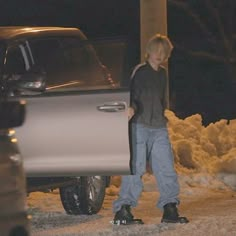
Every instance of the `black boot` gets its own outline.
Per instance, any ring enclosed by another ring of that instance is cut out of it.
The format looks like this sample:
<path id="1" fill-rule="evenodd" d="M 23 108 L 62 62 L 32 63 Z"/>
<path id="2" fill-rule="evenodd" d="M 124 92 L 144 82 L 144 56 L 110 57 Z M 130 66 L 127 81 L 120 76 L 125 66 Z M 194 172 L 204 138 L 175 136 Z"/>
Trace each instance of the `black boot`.
<path id="1" fill-rule="evenodd" d="M 140 219 L 134 219 L 134 217 L 131 212 L 130 206 L 128 205 L 123 205 L 119 211 L 117 212 L 116 213 L 114 219 L 112 223 L 116 225 L 124 225 L 139 224 L 143 224 L 143 221 Z"/>
<path id="2" fill-rule="evenodd" d="M 185 217 L 180 217 L 178 213 L 178 210 L 176 206 L 176 203 L 169 203 L 164 206 L 164 211 L 163 216 L 161 222 L 164 223 L 187 223 L 190 221 Z"/>

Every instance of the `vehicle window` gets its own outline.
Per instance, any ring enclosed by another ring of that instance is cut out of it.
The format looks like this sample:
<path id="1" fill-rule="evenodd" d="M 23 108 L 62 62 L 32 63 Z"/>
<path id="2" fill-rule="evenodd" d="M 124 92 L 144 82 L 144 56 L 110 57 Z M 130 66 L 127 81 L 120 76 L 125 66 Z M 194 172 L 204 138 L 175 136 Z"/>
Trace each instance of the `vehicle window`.
<path id="1" fill-rule="evenodd" d="M 114 37 L 110 38 L 107 38 L 95 40 L 93 44 L 99 57 L 102 61 L 109 69 L 111 71 L 112 77 L 116 84 L 118 84 L 121 88 L 125 88 L 129 87 L 130 81 L 130 77 L 135 66 L 140 63 L 139 48 L 139 44 L 136 42 L 125 37 Z"/>
<path id="2" fill-rule="evenodd" d="M 76 38 L 65 38 L 60 40 L 61 42 L 66 62 L 66 67 L 67 73 L 73 83 L 72 88 L 75 89 L 80 89 L 78 90 L 85 89 L 109 89 L 114 87 L 113 82 L 108 71 L 101 63 L 98 58 L 94 49 L 91 44 L 87 41 L 80 41 Z"/>
<path id="3" fill-rule="evenodd" d="M 125 57 L 126 43 L 125 41 L 117 40 L 99 40 L 101 41 L 96 41 L 94 42 L 94 46 L 99 57 L 102 61 L 109 69 L 111 72 L 113 79 L 117 85 L 122 86 L 122 84 L 124 77 Z"/>
<path id="4" fill-rule="evenodd" d="M 67 77 L 65 75 L 65 60 L 62 49 L 61 48 L 58 40 L 56 39 L 41 39 L 39 40 L 33 40 L 29 41 L 29 44 L 32 52 L 35 65 L 37 67 L 41 69 L 46 72 L 47 78 L 47 79 L 46 83 L 48 88 L 59 88 L 64 86 L 67 81 Z"/>
<path id="5" fill-rule="evenodd" d="M 85 90 L 89 90 L 107 88 L 112 88 L 112 82 L 108 72 L 100 63 L 92 46 L 86 43 L 82 43 L 79 38 L 59 38 L 55 39 L 49 39 L 31 40 L 29 41 L 36 67 L 37 65 L 47 73 L 47 92 L 56 91 Z"/>
<path id="6" fill-rule="evenodd" d="M 25 62 L 24 55 L 23 56 L 24 50 L 23 46 L 19 45 L 19 46 L 9 48 L 7 53 L 5 69 L 5 73 L 12 76 L 22 75 L 23 74 L 27 72 L 28 66 Z"/>

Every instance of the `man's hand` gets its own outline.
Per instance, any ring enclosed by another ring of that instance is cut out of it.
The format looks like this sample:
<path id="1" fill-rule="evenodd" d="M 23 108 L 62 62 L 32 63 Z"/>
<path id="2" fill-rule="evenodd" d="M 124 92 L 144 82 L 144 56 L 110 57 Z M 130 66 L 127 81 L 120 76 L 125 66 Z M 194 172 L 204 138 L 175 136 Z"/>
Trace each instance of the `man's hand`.
<path id="1" fill-rule="evenodd" d="M 133 116 L 135 113 L 134 109 L 131 107 L 129 107 L 128 110 L 128 119 L 130 120 Z"/>

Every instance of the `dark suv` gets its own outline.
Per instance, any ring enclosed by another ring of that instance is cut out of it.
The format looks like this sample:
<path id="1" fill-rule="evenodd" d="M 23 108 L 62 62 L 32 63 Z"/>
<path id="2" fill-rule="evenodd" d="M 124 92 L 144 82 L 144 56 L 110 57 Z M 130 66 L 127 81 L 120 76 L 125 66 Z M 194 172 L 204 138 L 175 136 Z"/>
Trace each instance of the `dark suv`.
<path id="1" fill-rule="evenodd" d="M 109 176 L 113 175 L 130 174 L 130 168 L 127 105 L 129 101 L 129 93 L 127 89 L 122 87 L 119 81 L 114 81 L 107 69 L 99 60 L 93 47 L 81 31 L 74 28 L 36 27 L 0 27 L 0 92 L 6 95 L 11 100 L 23 98 L 27 101 L 27 122 L 15 131 L 23 158 L 28 182 L 28 191 L 43 190 L 59 188 L 62 202 L 67 214 L 90 214 L 97 213 L 101 208 L 105 193 L 105 188 L 109 183 Z"/>

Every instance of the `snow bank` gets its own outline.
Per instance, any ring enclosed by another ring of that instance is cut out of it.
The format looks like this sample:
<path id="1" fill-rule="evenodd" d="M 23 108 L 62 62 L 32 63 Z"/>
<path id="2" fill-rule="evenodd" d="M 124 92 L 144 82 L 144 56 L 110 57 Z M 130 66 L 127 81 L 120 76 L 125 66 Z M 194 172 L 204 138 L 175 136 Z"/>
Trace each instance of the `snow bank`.
<path id="1" fill-rule="evenodd" d="M 218 178 L 228 185 L 229 186 L 234 190 L 236 191 L 236 148 L 232 148 L 229 152 L 229 153 L 222 156 L 222 158 L 215 163 L 214 164 L 215 172 Z"/>
<path id="2" fill-rule="evenodd" d="M 224 187 L 219 184 L 218 180 L 220 180 L 227 185 L 236 190 L 236 120 L 231 120 L 228 124 L 226 120 L 221 120 L 215 123 L 212 123 L 206 127 L 202 126 L 202 117 L 198 114 L 191 116 L 183 120 L 176 117 L 174 113 L 170 111 L 166 111 L 166 115 L 169 121 L 168 128 L 172 145 L 175 158 L 176 169 L 180 176 L 180 182 L 184 179 L 189 183 L 193 185 L 197 183 L 201 185 L 219 188 Z"/>
<path id="3" fill-rule="evenodd" d="M 193 115 L 184 119 L 178 119 L 172 111 L 166 110 L 166 116 L 169 120 L 168 125 L 169 134 L 173 149 L 175 160 L 175 166 L 179 176 L 179 180 L 182 187 L 187 186 L 206 186 L 212 188 L 221 189 L 225 188 L 225 184 L 235 190 L 236 190 L 236 120 L 231 120 L 228 124 L 226 120 L 221 120 L 215 123 L 212 123 L 205 128 L 202 124 L 202 118 L 200 114 Z M 143 178 L 144 182 L 144 191 L 151 191 L 156 189 L 155 184 L 155 180 L 153 176 L 147 173 Z M 109 190 L 111 195 L 117 194 L 120 183 L 120 177 L 114 177 L 112 181 L 113 186 L 111 190 Z"/>

